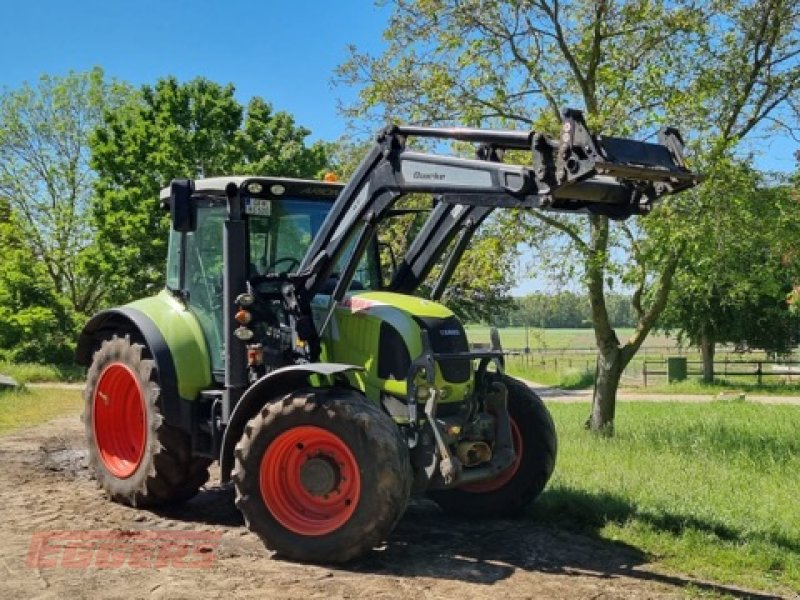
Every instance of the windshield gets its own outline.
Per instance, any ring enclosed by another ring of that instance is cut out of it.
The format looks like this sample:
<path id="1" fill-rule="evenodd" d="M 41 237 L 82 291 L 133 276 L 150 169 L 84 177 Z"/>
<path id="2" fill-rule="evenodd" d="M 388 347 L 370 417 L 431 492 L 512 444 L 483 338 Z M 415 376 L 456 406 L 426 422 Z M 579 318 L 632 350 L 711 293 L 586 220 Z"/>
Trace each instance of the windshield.
<path id="1" fill-rule="evenodd" d="M 271 273 L 291 272 L 296 270 L 309 247 L 313 238 L 318 232 L 332 205 L 329 201 L 284 198 L 275 201 L 256 199 L 258 209 L 254 208 L 252 199 L 247 205 L 249 213 L 249 278 Z M 350 290 L 377 289 L 379 280 L 377 269 L 376 253 L 368 251 L 359 263 L 355 277 Z M 330 293 L 340 270 L 345 267 L 341 263 L 332 275 L 332 280 L 321 292 Z M 259 214 L 253 214 L 257 210 Z"/>

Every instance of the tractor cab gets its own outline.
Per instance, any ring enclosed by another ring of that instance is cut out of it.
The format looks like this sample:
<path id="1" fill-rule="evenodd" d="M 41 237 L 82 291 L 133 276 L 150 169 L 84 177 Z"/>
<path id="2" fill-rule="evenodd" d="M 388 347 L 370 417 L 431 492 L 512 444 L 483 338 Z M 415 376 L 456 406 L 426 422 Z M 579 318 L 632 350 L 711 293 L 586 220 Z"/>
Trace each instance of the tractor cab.
<path id="1" fill-rule="evenodd" d="M 206 342 L 212 369 L 218 382 L 224 380 L 225 339 L 223 332 L 223 294 L 225 271 L 224 232 L 228 211 L 226 187 L 249 182 L 242 198 L 245 251 L 233 260 L 243 272 L 250 290 L 260 302 L 252 329 L 254 342 L 262 342 L 272 337 L 277 341 L 290 336 L 290 327 L 281 308 L 281 274 L 295 271 L 327 216 L 343 185 L 334 183 L 277 178 L 220 177 L 192 181 L 184 229 L 171 228 L 168 249 L 166 288 L 169 293 L 180 299 L 197 319 Z M 351 291 L 377 289 L 380 281 L 377 246 L 360 261 L 357 274 L 350 285 Z M 316 304 L 325 303 L 337 280 L 338 273 L 333 271 Z M 264 347 L 265 352 L 273 357 L 272 367 L 286 364 L 280 347 Z M 166 188 L 160 193 L 163 207 L 170 206 L 172 189 Z M 181 209 L 173 207 L 173 215 Z"/>

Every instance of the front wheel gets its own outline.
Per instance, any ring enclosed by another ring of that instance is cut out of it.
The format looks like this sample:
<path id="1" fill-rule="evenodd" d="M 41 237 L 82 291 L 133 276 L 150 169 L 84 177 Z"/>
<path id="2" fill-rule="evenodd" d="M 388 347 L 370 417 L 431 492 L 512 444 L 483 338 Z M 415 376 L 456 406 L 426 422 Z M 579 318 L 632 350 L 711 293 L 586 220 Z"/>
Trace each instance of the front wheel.
<path id="1" fill-rule="evenodd" d="M 467 484 L 455 489 L 429 491 L 428 495 L 447 512 L 468 517 L 486 517 L 507 516 L 517 514 L 542 492 L 554 469 L 557 451 L 556 431 L 551 416 L 541 399 L 523 383 L 504 375 L 501 380 L 508 388 L 508 406 L 511 422 L 513 446 L 517 457 L 513 464 L 493 479 L 477 483 Z"/>
<path id="2" fill-rule="evenodd" d="M 248 527 L 260 537 L 266 546 L 286 558 L 307 562 L 336 563 L 345 562 L 359 556 L 384 540 L 404 511 L 410 494 L 412 476 L 406 443 L 393 420 L 353 389 L 317 389 L 300 391 L 268 404 L 248 424 L 235 452 L 236 461 L 233 476 L 236 489 L 236 504 L 243 514 Z"/>

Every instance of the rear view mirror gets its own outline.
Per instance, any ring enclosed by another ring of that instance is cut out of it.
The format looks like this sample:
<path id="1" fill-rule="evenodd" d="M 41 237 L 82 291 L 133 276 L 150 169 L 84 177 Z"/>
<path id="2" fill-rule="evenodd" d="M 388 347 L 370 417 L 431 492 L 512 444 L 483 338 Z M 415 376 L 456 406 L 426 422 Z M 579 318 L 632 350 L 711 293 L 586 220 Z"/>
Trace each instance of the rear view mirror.
<path id="1" fill-rule="evenodd" d="M 170 206 L 172 223 L 172 227 L 175 231 L 182 232 L 191 232 L 195 230 L 197 225 L 196 211 L 196 207 L 192 197 L 194 186 L 192 180 L 180 179 L 176 179 L 171 182 L 170 187 Z"/>

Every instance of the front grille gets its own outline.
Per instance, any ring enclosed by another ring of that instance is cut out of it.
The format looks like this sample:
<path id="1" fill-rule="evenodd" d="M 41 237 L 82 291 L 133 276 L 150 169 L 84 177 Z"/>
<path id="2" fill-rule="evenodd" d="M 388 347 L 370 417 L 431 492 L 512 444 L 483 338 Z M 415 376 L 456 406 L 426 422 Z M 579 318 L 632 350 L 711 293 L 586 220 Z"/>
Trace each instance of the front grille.
<path id="1" fill-rule="evenodd" d="M 419 324 L 427 330 L 433 353 L 453 353 L 470 351 L 466 335 L 462 325 L 456 316 L 446 318 L 416 317 Z M 447 381 L 453 383 L 463 383 L 469 380 L 472 374 L 471 363 L 469 359 L 458 359 L 460 360 L 439 361 L 440 370 Z"/>

